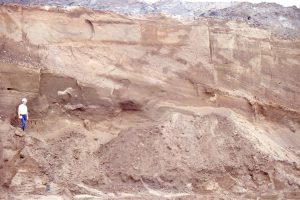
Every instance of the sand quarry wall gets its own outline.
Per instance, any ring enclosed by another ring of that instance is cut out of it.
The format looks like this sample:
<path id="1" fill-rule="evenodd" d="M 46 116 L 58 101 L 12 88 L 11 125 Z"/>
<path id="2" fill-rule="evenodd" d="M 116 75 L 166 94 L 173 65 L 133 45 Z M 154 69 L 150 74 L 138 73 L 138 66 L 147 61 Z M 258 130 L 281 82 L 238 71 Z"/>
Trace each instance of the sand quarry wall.
<path id="1" fill-rule="evenodd" d="M 299 138 L 300 112 L 299 61 L 300 40 L 283 40 L 275 37 L 272 32 L 252 27 L 242 22 L 232 21 L 221 21 L 211 18 L 187 21 L 161 16 L 125 16 L 112 13 L 80 9 L 32 8 L 13 6 L 0 6 L 0 13 L 0 166 L 0 185 L 5 186 L 6 193 L 0 191 L 0 196 L 12 191 L 13 195 L 42 194 L 50 188 L 55 195 L 61 188 L 74 194 L 92 194 L 108 198 L 118 197 L 117 191 L 145 191 L 159 197 L 173 198 L 168 195 L 148 188 L 193 192 L 202 194 L 219 192 L 224 197 L 231 192 L 253 199 L 265 192 L 272 199 L 299 199 Z M 25 97 L 29 98 L 30 122 L 43 112 L 47 113 L 46 124 L 42 120 L 28 129 L 28 135 L 21 137 L 14 127 L 2 122 L 2 118 L 13 118 L 20 98 Z M 261 116 L 267 119 L 283 123 L 284 127 L 280 124 L 266 122 Z M 146 112 L 122 112 L 122 110 L 141 110 Z M 115 192 L 111 197 L 102 191 Z M 80 109 L 78 113 L 64 111 Z M 120 112 L 113 111 L 122 108 Z"/>
<path id="2" fill-rule="evenodd" d="M 46 95 L 50 102 L 56 102 L 57 91 L 62 91 L 70 87 L 79 91 L 80 95 L 75 101 L 88 105 L 105 105 L 130 99 L 144 105 L 153 100 L 176 101 L 192 105 L 203 104 L 207 98 L 210 104 L 236 108 L 246 113 L 253 112 L 264 112 L 270 108 L 274 110 L 286 110 L 295 114 L 300 111 L 300 84 L 299 80 L 300 70 L 299 66 L 300 40 L 284 40 L 276 38 L 270 31 L 251 27 L 242 22 L 207 19 L 186 22 L 162 16 L 149 16 L 139 17 L 123 16 L 108 12 L 93 11 L 81 9 L 60 10 L 56 8 L 30 8 L 15 6 L 0 6 L 0 55 L 1 59 L 0 68 L 0 110 L 3 115 L 10 115 L 21 97 L 26 96 L 32 100 L 39 95 Z M 261 105 L 255 109 L 256 104 Z"/>

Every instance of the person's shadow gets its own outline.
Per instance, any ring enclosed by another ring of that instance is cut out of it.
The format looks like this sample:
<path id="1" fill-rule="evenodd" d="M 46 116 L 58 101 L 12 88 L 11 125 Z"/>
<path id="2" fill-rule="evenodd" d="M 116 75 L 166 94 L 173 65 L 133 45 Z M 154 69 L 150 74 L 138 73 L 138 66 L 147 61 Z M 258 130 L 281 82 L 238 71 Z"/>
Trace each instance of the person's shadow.
<path id="1" fill-rule="evenodd" d="M 14 114 L 10 119 L 10 124 L 14 127 L 20 127 L 21 125 L 21 120 L 19 119 L 17 114 Z M 18 106 L 16 106 L 15 109 L 15 113 L 19 112 L 18 111 Z"/>

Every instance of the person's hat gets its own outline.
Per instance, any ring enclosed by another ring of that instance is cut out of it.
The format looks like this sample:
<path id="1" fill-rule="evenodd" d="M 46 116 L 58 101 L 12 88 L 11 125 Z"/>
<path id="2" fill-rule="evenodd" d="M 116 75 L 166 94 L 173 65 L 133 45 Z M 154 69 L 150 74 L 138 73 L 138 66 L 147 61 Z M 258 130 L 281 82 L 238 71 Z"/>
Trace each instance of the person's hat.
<path id="1" fill-rule="evenodd" d="M 24 98 L 20 101 L 25 102 L 27 102 L 27 100 L 28 99 Z"/>

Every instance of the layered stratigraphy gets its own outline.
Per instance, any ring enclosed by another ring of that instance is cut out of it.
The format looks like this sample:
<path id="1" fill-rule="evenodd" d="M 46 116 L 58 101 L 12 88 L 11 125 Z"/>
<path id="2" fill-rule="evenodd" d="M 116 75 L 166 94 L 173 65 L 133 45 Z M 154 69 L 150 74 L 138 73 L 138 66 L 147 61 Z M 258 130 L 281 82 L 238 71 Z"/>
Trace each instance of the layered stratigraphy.
<path id="1" fill-rule="evenodd" d="M 0 152 L 3 193 L 3 198 L 38 198 L 44 195 L 60 195 L 66 198 L 80 198 L 82 194 L 96 197 L 127 198 L 124 192 L 129 193 L 133 199 L 186 197 L 187 199 L 204 197 L 243 198 L 271 197 L 278 198 L 298 198 L 299 176 L 300 75 L 299 24 L 297 20 L 299 9 L 273 6 L 271 10 L 281 9 L 283 14 L 279 16 L 270 15 L 270 20 L 255 23 L 262 18 L 250 12 L 241 15 L 234 13 L 231 7 L 221 8 L 215 13 L 205 11 L 196 18 L 167 16 L 152 12 L 136 15 L 125 15 L 109 11 L 72 7 L 25 7 L 14 5 L 2 5 L 0 10 L 0 106 L 2 147 Z M 30 119 L 27 136 L 19 138 L 15 113 L 19 100 L 24 96 L 29 99 Z M 251 4 L 239 4 L 241 10 L 246 9 Z M 294 11 L 287 15 L 286 9 Z M 264 9 L 265 3 L 259 8 Z"/>

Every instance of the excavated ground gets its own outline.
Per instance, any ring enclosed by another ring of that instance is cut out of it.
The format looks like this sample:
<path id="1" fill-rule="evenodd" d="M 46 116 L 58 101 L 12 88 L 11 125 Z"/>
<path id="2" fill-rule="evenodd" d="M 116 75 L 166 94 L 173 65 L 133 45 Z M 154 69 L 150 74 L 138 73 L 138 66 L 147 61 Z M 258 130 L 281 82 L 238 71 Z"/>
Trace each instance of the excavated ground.
<path id="1" fill-rule="evenodd" d="M 285 127 L 278 125 L 250 121 L 229 109 L 225 108 L 201 107 L 187 107 L 169 104 L 160 106 L 148 114 L 138 111 L 126 111 L 100 122 L 92 121 L 87 122 L 65 113 L 61 113 L 60 108 L 54 106 L 49 109 L 47 122 L 41 121 L 31 122 L 25 136 L 20 137 L 18 130 L 4 122 L 0 124 L 4 149 L 4 164 L 1 170 L 2 176 L 1 180 L 3 185 L 1 198 L 8 199 L 38 199 L 46 196 L 51 199 L 175 199 L 195 199 L 212 198 L 235 199 L 298 199 L 300 195 L 300 150 L 299 145 L 300 137 Z"/>
<path id="2" fill-rule="evenodd" d="M 0 6 L 0 155 L 0 199 L 189 199 L 300 199 L 300 67 L 300 42 L 296 37 L 281 39 L 269 29 L 259 29 L 243 22 L 214 19 L 198 19 L 194 21 L 181 21 L 163 16 L 126 16 L 113 13 L 83 9 L 67 9 L 9 6 Z M 25 96 L 29 101 L 30 120 L 25 134 L 18 129 L 19 123 L 15 113 L 20 99 Z"/>

